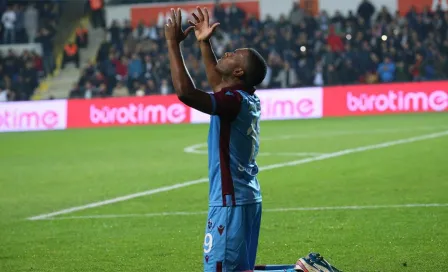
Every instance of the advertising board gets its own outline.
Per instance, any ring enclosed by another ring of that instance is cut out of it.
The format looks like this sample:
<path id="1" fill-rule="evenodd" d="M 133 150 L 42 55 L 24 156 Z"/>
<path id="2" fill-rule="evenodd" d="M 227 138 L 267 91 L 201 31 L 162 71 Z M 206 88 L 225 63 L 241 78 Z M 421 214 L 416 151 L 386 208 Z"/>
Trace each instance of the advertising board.
<path id="1" fill-rule="evenodd" d="M 27 131 L 52 130 L 65 129 L 67 126 L 66 119 L 67 121 L 67 113 L 66 109 L 67 105 L 67 100 L 55 100 L 53 101 L 44 101 L 12 102 L 0 103 L 0 132 Z"/>
<path id="2" fill-rule="evenodd" d="M 190 120 L 190 109 L 179 101 L 175 95 L 168 96 L 154 96 L 138 97 L 116 98 L 85 100 L 68 100 L 68 118 L 67 123 L 69 128 L 82 128 L 95 127 L 118 126 L 140 125 L 173 124 L 188 123 Z"/>
<path id="3" fill-rule="evenodd" d="M 448 110 L 448 81 L 439 81 L 437 82 L 411 83 L 379 84 L 371 85 L 356 85 L 350 86 L 328 87 L 324 88 L 324 117 L 334 116 L 372 115 L 398 113 L 437 112 Z"/>
<path id="4" fill-rule="evenodd" d="M 268 90 L 257 90 L 256 95 L 260 98 L 261 106 L 261 120 L 276 120 L 299 119 L 303 119 L 318 118 L 322 117 L 322 88 L 316 87 L 311 88 L 280 89 Z M 191 123 L 204 123 L 209 122 L 210 117 L 208 115 L 192 109 L 191 118 Z"/>

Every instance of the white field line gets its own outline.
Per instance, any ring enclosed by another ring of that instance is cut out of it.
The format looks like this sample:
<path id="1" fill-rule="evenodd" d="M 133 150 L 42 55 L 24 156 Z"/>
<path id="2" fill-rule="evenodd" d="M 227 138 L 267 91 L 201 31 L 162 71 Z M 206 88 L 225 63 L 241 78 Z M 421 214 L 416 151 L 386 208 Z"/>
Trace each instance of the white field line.
<path id="1" fill-rule="evenodd" d="M 260 170 L 263 171 L 286 167 L 299 165 L 338 157 L 350 154 L 364 152 L 364 151 L 380 149 L 398 145 L 420 141 L 442 137 L 448 135 L 448 130 L 440 132 L 428 134 L 419 136 L 386 142 L 378 144 L 370 145 L 354 148 L 347 149 L 314 157 L 290 161 L 290 162 L 274 164 L 260 167 Z M 88 204 L 65 209 L 49 213 L 39 215 L 27 218 L 29 220 L 39 220 L 61 215 L 103 206 L 115 203 L 121 202 L 140 197 L 156 194 L 181 188 L 197 184 L 207 182 L 209 178 L 201 178 L 201 179 L 189 181 L 172 185 L 141 192 L 92 203 Z"/>
<path id="2" fill-rule="evenodd" d="M 433 203 L 429 204 L 408 204 L 386 205 L 379 205 L 357 206 L 339 206 L 317 207 L 301 207 L 279 208 L 263 209 L 263 212 L 271 212 L 275 213 L 282 212 L 289 212 L 312 211 L 323 211 L 346 210 L 362 210 L 385 209 L 419 208 L 440 207 L 448 207 L 448 203 Z M 125 218 L 148 217 L 157 217 L 180 216 L 186 216 L 205 215 L 209 212 L 205 211 L 201 211 L 199 212 L 170 212 L 156 213 L 134 214 L 109 214 L 97 215 L 75 216 L 50 217 L 42 220 L 56 220 L 79 219 L 92 219 L 115 218 Z"/>
<path id="3" fill-rule="evenodd" d="M 349 130 L 329 131 L 317 133 L 308 133 L 289 135 L 284 135 L 269 137 L 262 137 L 261 140 L 266 141 L 274 140 L 291 139 L 307 138 L 326 137 L 340 136 L 349 135 L 365 135 L 389 133 L 410 132 L 416 131 L 435 130 L 444 130 L 448 129 L 447 126 L 424 126 L 420 127 L 411 128 L 413 127 L 393 128 L 381 128 L 369 130 Z"/>
<path id="4" fill-rule="evenodd" d="M 257 155 L 259 156 L 290 156 L 309 157 L 322 155 L 325 153 L 309 152 L 262 152 Z"/>
<path id="5" fill-rule="evenodd" d="M 447 129 L 447 126 L 422 126 L 424 127 L 406 128 L 382 128 L 370 130 L 350 130 L 332 131 L 316 133 L 310 133 L 291 135 L 285 135 L 270 137 L 262 137 L 261 140 L 264 141 L 281 140 L 310 138 L 325 137 L 342 136 L 347 135 L 380 134 L 389 133 L 406 132 L 410 132 L 420 130 L 428 130 Z M 206 150 L 200 150 L 207 147 L 207 143 L 201 143 L 186 147 L 184 150 L 185 153 L 200 154 L 204 155 L 209 152 Z M 267 155 L 264 153 L 260 153 L 257 155 L 261 156 L 279 155 L 282 156 L 290 156 L 290 154 L 269 153 L 269 155 Z M 296 154 L 295 156 L 304 156 L 302 155 Z M 315 156 L 315 154 L 310 154 L 310 156 Z"/>
<path id="6" fill-rule="evenodd" d="M 311 157 L 321 155 L 325 153 L 311 152 L 261 152 L 256 156 L 288 156 L 307 157 Z M 205 150 L 200 150 L 200 147 L 204 147 L 207 146 L 207 142 L 203 144 L 199 144 L 190 146 L 185 148 L 184 151 L 186 153 L 198 154 L 203 155 L 207 155 L 209 151 Z"/>

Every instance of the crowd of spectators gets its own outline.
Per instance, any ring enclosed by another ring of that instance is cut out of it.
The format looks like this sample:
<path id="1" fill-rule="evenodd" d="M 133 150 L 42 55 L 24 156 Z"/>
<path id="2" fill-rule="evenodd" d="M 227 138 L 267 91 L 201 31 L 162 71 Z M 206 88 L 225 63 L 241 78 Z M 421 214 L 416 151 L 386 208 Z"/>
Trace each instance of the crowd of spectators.
<path id="1" fill-rule="evenodd" d="M 26 101 L 30 99 L 39 84 L 39 80 L 43 71 L 43 59 L 35 52 L 23 51 L 22 55 L 16 55 L 11 49 L 6 56 L 0 58 L 0 102 L 9 101 Z"/>
<path id="2" fill-rule="evenodd" d="M 0 14 L 1 18 L 0 29 L 0 46 L 9 48 L 2 54 L 0 50 L 0 101 L 16 101 L 29 100 L 38 86 L 40 78 L 50 74 L 55 70 L 55 62 L 53 56 L 53 39 L 57 29 L 57 25 L 60 13 L 60 4 L 56 1 L 52 0 L 32 1 L 8 0 L 5 5 L 0 5 Z M 42 49 L 39 53 L 33 50 L 25 50 L 17 52 L 14 47 L 15 44 L 29 44 L 34 43 L 40 44 Z"/>
<path id="3" fill-rule="evenodd" d="M 403 16 L 398 12 L 392 15 L 384 6 L 378 12 L 368 0 L 364 0 L 355 12 L 351 12 L 344 16 L 339 12 L 329 15 L 325 10 L 313 17 L 295 4 L 288 17 L 283 15 L 277 22 L 269 17 L 262 22 L 235 6 L 225 10 L 218 5 L 214 9 L 214 18 L 221 23 L 219 32 L 212 40 L 217 56 L 240 47 L 255 47 L 266 59 L 269 67 L 266 78 L 259 88 L 278 88 L 366 83 L 397 82 L 446 79 L 448 75 L 448 14 L 440 9 L 433 11 L 426 9 L 420 13 L 412 9 Z M 171 82 L 167 52 L 162 25 L 146 25 L 142 22 L 133 28 L 129 21 L 121 22 L 115 21 L 108 27 L 109 39 L 102 44 L 95 63 L 91 63 L 82 72 L 82 76 L 70 92 L 71 98 L 138 95 L 167 94 L 173 93 Z M 199 49 L 192 34 L 184 43 L 183 50 L 187 66 L 198 87 L 209 90 L 204 68 L 201 62 Z"/>

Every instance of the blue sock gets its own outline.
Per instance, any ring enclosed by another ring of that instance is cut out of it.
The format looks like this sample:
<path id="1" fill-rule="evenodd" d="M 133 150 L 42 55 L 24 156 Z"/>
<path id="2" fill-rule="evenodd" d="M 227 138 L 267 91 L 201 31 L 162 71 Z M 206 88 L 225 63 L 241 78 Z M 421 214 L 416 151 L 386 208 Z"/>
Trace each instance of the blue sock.
<path id="1" fill-rule="evenodd" d="M 264 266 L 256 266 L 254 272 L 270 271 L 273 272 L 295 272 L 294 267 L 296 266 L 292 265 L 266 265 Z"/>
<path id="2" fill-rule="evenodd" d="M 277 272 L 295 272 L 297 271 L 291 268 L 289 269 L 274 270 L 268 269 L 270 270 L 255 270 L 252 272 L 260 272 L 264 271 Z"/>

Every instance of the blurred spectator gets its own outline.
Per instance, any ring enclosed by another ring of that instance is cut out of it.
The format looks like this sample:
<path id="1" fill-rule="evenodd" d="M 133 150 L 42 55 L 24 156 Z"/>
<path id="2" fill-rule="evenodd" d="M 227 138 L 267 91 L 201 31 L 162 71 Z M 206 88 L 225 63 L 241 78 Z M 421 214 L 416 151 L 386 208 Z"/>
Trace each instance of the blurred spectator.
<path id="1" fill-rule="evenodd" d="M 100 28 L 105 28 L 105 24 L 104 7 L 104 1 L 102 0 L 89 0 L 88 2 L 90 10 L 91 10 L 91 18 L 92 26 L 95 28 L 102 27 Z"/>
<path id="2" fill-rule="evenodd" d="M 172 89 L 171 85 L 167 79 L 163 79 L 161 80 L 160 93 L 163 95 L 167 95 L 172 93 Z"/>
<path id="3" fill-rule="evenodd" d="M 43 27 L 37 35 L 35 41 L 41 44 L 43 53 L 43 65 L 44 71 L 47 76 L 53 73 L 55 66 L 55 64 L 53 54 L 53 46 L 54 32 L 53 32 L 48 29 L 44 27 Z"/>
<path id="4" fill-rule="evenodd" d="M 83 26 L 80 26 L 76 28 L 76 33 L 75 31 L 76 36 L 75 41 L 76 39 L 76 45 L 80 48 L 86 48 L 88 44 L 88 32 L 87 28 Z"/>
<path id="5" fill-rule="evenodd" d="M 341 36 L 337 35 L 335 32 L 335 27 L 333 26 L 331 26 L 329 30 L 329 34 L 327 40 L 327 42 L 333 52 L 338 52 L 343 50 L 344 49 L 344 45 Z"/>
<path id="6" fill-rule="evenodd" d="M 326 85 L 337 85 L 342 83 L 339 81 L 339 77 L 335 67 L 333 64 L 331 64 L 327 66 L 326 73 Z"/>
<path id="7" fill-rule="evenodd" d="M 289 17 L 290 23 L 294 26 L 299 26 L 301 22 L 305 19 L 305 15 L 304 11 L 300 8 L 300 6 L 298 2 L 294 2 L 293 5 L 293 7 L 290 13 Z"/>
<path id="8" fill-rule="evenodd" d="M 22 5 L 17 5 L 15 6 L 16 16 L 16 22 L 15 26 L 16 36 L 16 41 L 19 43 L 25 43 L 28 41 L 27 34 L 25 28 L 25 22 L 24 11 L 25 7 Z"/>
<path id="9" fill-rule="evenodd" d="M 111 44 L 120 49 L 122 48 L 122 40 L 123 38 L 121 26 L 117 20 L 113 20 L 112 24 L 107 30 L 109 34 L 109 39 Z"/>
<path id="10" fill-rule="evenodd" d="M 118 82 L 114 89 L 112 94 L 114 97 L 118 97 L 129 96 L 129 93 L 127 88 L 126 87 L 122 82 Z"/>
<path id="11" fill-rule="evenodd" d="M 390 82 L 394 81 L 395 77 L 396 68 L 395 63 L 391 62 L 391 60 L 390 58 L 386 56 L 384 59 L 384 60 L 378 67 L 378 72 L 379 78 L 381 82 Z"/>
<path id="12" fill-rule="evenodd" d="M 73 86 L 74 87 L 70 90 L 69 97 L 70 98 L 83 98 L 83 94 L 81 89 L 78 83 L 74 83 Z"/>
<path id="13" fill-rule="evenodd" d="M 99 88 L 94 85 L 89 81 L 87 81 L 85 85 L 84 94 L 85 95 L 83 95 L 85 99 L 90 99 L 99 96 L 99 92 L 100 92 Z"/>
<path id="14" fill-rule="evenodd" d="M 141 60 L 138 55 L 139 54 L 134 53 L 132 56 L 132 58 L 128 63 L 128 71 L 129 83 L 132 87 L 133 82 L 138 81 L 141 77 L 143 73 L 143 64 Z"/>
<path id="15" fill-rule="evenodd" d="M 158 89 L 156 85 L 154 80 L 151 79 L 147 81 L 146 90 L 147 91 L 145 91 L 147 95 L 151 95 L 158 94 Z"/>
<path id="16" fill-rule="evenodd" d="M 34 4 L 30 4 L 26 9 L 24 15 L 24 26 L 26 30 L 26 33 L 28 37 L 28 42 L 32 44 L 35 40 L 37 34 L 38 26 L 38 17 L 39 15 L 37 10 L 34 6 Z"/>
<path id="17" fill-rule="evenodd" d="M 9 90 L 3 88 L 5 87 L 1 86 L 0 87 L 0 102 L 8 102 L 6 101 L 13 100 L 9 97 L 10 95 Z"/>
<path id="18" fill-rule="evenodd" d="M 325 84 L 324 73 L 323 69 L 324 69 L 322 60 L 321 62 L 320 60 L 316 65 L 314 73 L 313 85 L 318 86 L 322 86 Z"/>
<path id="19" fill-rule="evenodd" d="M 367 26 L 370 26 L 371 22 L 371 19 L 375 12 L 375 6 L 368 0 L 363 0 L 363 1 L 359 6 L 357 12 L 357 13 L 363 20 Z"/>
<path id="20" fill-rule="evenodd" d="M 65 45 L 64 50 L 62 64 L 62 69 L 64 69 L 65 65 L 69 62 L 74 62 L 77 68 L 79 68 L 80 62 L 79 49 L 76 43 L 70 43 Z"/>
<path id="21" fill-rule="evenodd" d="M 274 79 L 274 81 L 279 83 L 281 88 L 293 87 L 297 87 L 299 82 L 297 76 L 295 69 L 291 68 L 290 63 L 286 62 L 285 61 L 283 69 L 279 72 L 278 76 Z"/>
<path id="22" fill-rule="evenodd" d="M 412 77 L 412 80 L 415 81 L 419 81 L 423 79 L 424 78 L 423 67 L 423 56 L 420 54 L 422 53 L 417 53 L 415 59 L 414 63 L 410 66 L 409 71 Z"/>
<path id="23" fill-rule="evenodd" d="M 106 60 L 101 63 L 100 71 L 105 77 L 105 81 L 107 82 L 108 88 L 107 86 L 107 90 L 106 94 L 111 95 L 114 88 L 115 88 L 117 79 L 116 78 L 117 73 L 116 68 L 116 59 L 114 54 L 110 52 L 109 57 L 110 58 Z"/>
<path id="24" fill-rule="evenodd" d="M 133 37 L 137 40 L 142 40 L 148 38 L 149 38 L 149 28 L 146 26 L 145 25 L 143 19 L 142 22 L 141 20 L 137 26 L 133 31 Z"/>
<path id="25" fill-rule="evenodd" d="M 3 29 L 3 43 L 6 44 L 10 44 L 15 43 L 16 39 L 16 25 L 17 17 L 15 8 L 13 6 L 9 6 L 5 12 L 3 14 L 1 18 L 2 19 Z"/>
<path id="26" fill-rule="evenodd" d="M 385 6 L 383 6 L 377 16 L 376 21 L 378 23 L 386 24 L 390 24 L 392 21 L 392 16 L 389 12 Z"/>

